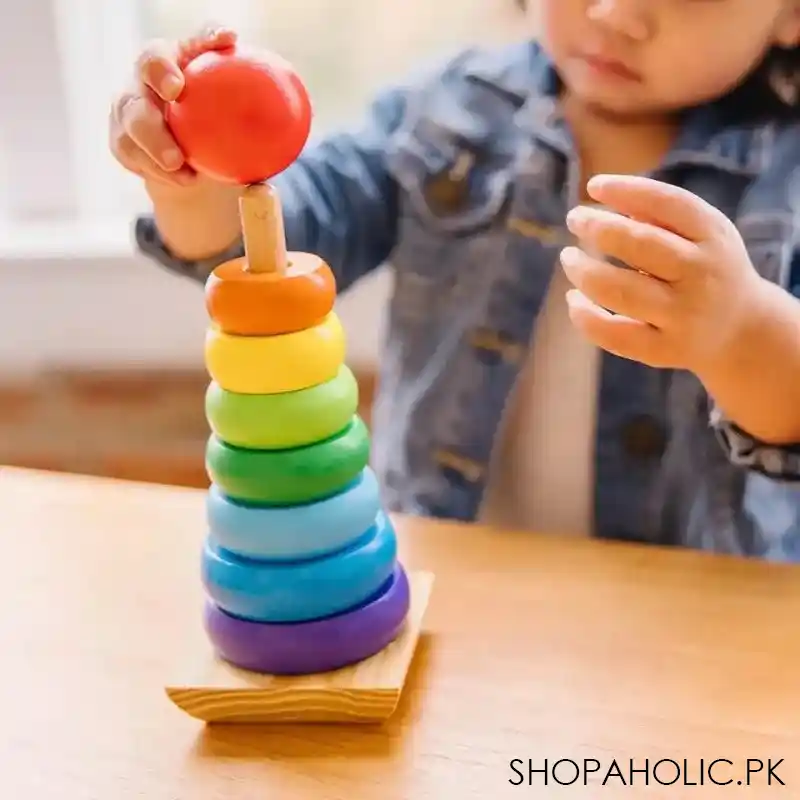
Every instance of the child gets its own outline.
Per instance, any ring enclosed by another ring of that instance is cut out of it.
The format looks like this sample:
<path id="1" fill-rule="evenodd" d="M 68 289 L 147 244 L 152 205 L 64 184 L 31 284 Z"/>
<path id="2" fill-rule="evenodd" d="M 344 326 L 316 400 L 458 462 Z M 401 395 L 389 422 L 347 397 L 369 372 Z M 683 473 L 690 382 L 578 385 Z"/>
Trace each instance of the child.
<path id="1" fill-rule="evenodd" d="M 436 71 L 382 93 L 359 128 L 308 145 L 302 157 L 274 181 L 285 205 L 288 247 L 320 254 L 333 267 L 342 291 L 387 260 L 395 272 L 374 422 L 373 461 L 390 510 L 549 532 L 672 544 L 763 558 L 800 561 L 800 303 L 789 291 L 800 278 L 800 115 L 796 98 L 800 43 L 800 0 L 539 0 L 526 11 L 541 41 L 464 52 Z M 165 128 L 160 107 L 182 90 L 181 63 L 203 49 L 227 47 L 236 37 L 230 30 L 215 30 L 170 49 L 151 48 L 139 61 L 140 84 L 117 99 L 112 112 L 111 144 L 120 164 L 145 178 L 154 213 L 136 221 L 141 251 L 175 272 L 203 282 L 214 265 L 240 254 L 236 190 L 191 174 Z"/>

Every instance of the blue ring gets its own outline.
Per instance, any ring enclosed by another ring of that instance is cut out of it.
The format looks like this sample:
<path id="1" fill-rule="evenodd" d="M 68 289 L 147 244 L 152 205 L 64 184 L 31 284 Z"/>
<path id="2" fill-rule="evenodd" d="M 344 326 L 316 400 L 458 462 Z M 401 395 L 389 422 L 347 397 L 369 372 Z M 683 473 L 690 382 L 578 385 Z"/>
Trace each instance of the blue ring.
<path id="1" fill-rule="evenodd" d="M 213 483 L 207 494 L 207 513 L 208 529 L 217 546 L 235 555 L 252 559 L 279 561 L 297 561 L 329 555 L 349 546 L 362 537 L 372 527 L 381 508 L 378 481 L 373 471 L 368 466 L 344 491 L 330 498 L 298 506 L 272 507 L 246 504 L 228 497 Z"/>
<path id="2" fill-rule="evenodd" d="M 397 560 L 397 543 L 395 531 L 387 515 L 381 510 L 366 535 L 346 549 L 322 558 L 293 563 L 260 561 L 241 558 L 218 547 L 210 535 L 206 539 L 202 554 L 202 580 L 209 597 L 229 615 L 257 622 L 302 622 L 328 617 L 354 608 L 376 593 L 391 576 Z"/>

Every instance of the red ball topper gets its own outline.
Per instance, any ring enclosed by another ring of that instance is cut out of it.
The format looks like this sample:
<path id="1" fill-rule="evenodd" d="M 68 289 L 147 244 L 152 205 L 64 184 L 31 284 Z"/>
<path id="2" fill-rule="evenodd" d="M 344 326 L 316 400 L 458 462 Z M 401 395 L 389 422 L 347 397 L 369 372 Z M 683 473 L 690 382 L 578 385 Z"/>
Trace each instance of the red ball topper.
<path id="1" fill-rule="evenodd" d="M 290 64 L 275 53 L 254 50 L 237 44 L 223 50 L 205 52 L 190 61 L 184 68 L 185 87 L 178 99 L 166 106 L 165 120 L 190 166 L 198 172 L 223 182 L 245 185 L 266 181 L 287 168 L 300 154 L 309 136 L 312 113 L 310 100 L 304 85 Z"/>

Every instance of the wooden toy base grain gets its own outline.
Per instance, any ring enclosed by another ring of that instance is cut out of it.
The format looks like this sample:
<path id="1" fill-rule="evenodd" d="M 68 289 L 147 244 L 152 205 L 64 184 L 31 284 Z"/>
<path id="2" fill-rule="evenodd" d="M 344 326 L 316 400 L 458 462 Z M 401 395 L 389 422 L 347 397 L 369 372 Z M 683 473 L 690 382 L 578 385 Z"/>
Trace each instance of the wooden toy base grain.
<path id="1" fill-rule="evenodd" d="M 409 575 L 411 590 L 411 604 L 405 628 L 398 638 L 381 652 L 353 666 L 322 674 L 293 677 L 262 675 L 238 669 L 208 653 L 204 658 L 206 663 L 198 680 L 166 686 L 167 695 L 174 704 L 193 717 L 207 723 L 379 723 L 388 719 L 397 707 L 420 635 L 434 580 L 433 573 L 413 572 Z"/>

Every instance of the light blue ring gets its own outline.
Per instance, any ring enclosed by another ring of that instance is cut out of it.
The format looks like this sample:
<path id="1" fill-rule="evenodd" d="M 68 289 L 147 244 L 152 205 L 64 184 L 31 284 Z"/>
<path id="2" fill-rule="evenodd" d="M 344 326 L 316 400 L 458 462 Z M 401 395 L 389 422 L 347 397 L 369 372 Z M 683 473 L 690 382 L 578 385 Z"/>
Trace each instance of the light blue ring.
<path id="1" fill-rule="evenodd" d="M 352 484 L 339 494 L 317 502 L 290 507 L 274 507 L 251 505 L 229 498 L 213 483 L 207 494 L 207 514 L 208 530 L 218 546 L 232 553 L 246 558 L 279 561 L 296 561 L 324 556 L 347 547 L 366 534 L 381 509 L 378 481 L 373 471 L 367 466 Z"/>
<path id="2" fill-rule="evenodd" d="M 294 563 L 257 561 L 242 558 L 217 547 L 212 537 L 208 535 L 202 554 L 202 580 L 209 597 L 228 614 L 246 620 L 275 623 L 304 622 L 341 613 L 364 602 L 379 590 L 392 574 L 397 558 L 397 543 L 395 531 L 387 515 L 382 510 L 367 534 L 347 549 L 326 557 Z"/>

